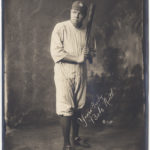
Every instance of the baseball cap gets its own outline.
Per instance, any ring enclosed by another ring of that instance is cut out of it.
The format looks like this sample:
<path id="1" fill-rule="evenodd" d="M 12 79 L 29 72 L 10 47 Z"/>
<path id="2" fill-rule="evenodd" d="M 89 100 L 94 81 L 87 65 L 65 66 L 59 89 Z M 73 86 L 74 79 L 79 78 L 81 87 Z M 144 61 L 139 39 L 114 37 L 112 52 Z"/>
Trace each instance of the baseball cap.
<path id="1" fill-rule="evenodd" d="M 86 14 L 87 10 L 87 6 L 85 5 L 86 4 L 81 1 L 74 1 L 72 5 L 72 9 L 74 9 L 79 11 L 84 14 Z"/>

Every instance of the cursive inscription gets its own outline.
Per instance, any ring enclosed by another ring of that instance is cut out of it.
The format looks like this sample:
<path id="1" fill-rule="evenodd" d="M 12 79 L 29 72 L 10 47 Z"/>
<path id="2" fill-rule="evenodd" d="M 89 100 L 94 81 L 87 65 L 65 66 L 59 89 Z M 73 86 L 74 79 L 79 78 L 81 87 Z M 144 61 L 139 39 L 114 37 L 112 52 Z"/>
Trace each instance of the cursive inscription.
<path id="1" fill-rule="evenodd" d="M 105 96 L 98 96 L 97 94 L 96 99 L 94 102 L 92 101 L 89 108 L 84 112 L 86 113 L 81 114 L 81 117 L 77 119 L 83 124 L 84 124 L 85 127 L 87 127 L 89 122 L 93 122 L 91 123 L 95 124 L 95 121 L 99 119 L 102 114 L 103 113 L 104 113 L 107 107 L 111 106 L 111 103 L 110 103 L 112 99 L 114 94 L 113 95 L 113 90 L 111 89 L 107 96 L 103 97 Z"/>

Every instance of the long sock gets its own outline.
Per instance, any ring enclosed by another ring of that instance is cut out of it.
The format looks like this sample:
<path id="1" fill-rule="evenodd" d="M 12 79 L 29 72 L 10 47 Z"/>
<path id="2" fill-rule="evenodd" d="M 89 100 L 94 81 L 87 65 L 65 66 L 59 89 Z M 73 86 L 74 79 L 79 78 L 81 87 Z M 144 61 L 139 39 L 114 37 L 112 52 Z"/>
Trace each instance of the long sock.
<path id="1" fill-rule="evenodd" d="M 62 128 L 64 140 L 64 145 L 70 145 L 70 135 L 71 121 L 71 117 L 69 116 L 70 117 L 66 116 L 61 116 L 60 119 L 60 123 Z"/>
<path id="2" fill-rule="evenodd" d="M 72 128 L 73 132 L 72 130 L 73 134 L 73 138 L 78 137 L 79 133 L 79 124 L 77 122 L 77 118 L 73 118 L 72 121 Z"/>
<path id="3" fill-rule="evenodd" d="M 80 117 L 80 112 L 75 112 L 73 116 L 72 117 L 72 130 L 73 134 L 72 132 L 73 140 L 74 138 L 79 136 L 79 125 L 77 121 L 78 117 Z"/>

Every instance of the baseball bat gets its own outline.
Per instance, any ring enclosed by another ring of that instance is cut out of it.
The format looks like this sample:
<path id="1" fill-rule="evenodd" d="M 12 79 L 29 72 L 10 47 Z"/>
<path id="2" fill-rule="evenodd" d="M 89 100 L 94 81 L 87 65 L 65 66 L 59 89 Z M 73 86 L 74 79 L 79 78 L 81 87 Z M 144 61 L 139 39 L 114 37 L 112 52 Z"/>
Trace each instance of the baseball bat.
<path id="1" fill-rule="evenodd" d="M 89 11 L 87 23 L 86 37 L 86 47 L 88 47 L 89 46 L 90 36 L 92 25 L 94 15 L 95 11 L 95 6 L 96 8 L 95 4 L 91 3 L 89 9 Z M 88 59 L 90 64 L 91 62 L 92 64 L 92 57 L 89 56 Z"/>

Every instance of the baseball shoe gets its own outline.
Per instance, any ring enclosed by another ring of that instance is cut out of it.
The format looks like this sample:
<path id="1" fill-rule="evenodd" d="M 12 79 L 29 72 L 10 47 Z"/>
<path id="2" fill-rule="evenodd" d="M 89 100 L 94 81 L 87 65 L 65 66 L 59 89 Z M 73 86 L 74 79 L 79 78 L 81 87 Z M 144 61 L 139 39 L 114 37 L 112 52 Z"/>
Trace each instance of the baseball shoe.
<path id="1" fill-rule="evenodd" d="M 88 144 L 86 140 L 81 139 L 80 137 L 76 137 L 74 140 L 74 145 L 76 146 L 80 146 L 86 148 L 90 148 L 90 144 Z"/>

